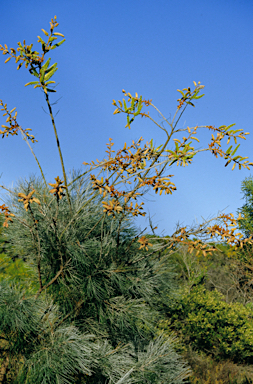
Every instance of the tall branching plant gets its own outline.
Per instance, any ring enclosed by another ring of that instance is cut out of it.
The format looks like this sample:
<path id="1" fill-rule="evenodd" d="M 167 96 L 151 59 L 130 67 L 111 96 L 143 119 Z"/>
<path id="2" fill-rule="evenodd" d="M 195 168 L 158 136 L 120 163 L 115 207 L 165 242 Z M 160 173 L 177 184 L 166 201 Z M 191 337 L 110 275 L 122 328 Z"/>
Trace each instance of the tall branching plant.
<path id="1" fill-rule="evenodd" d="M 24 65 L 36 80 L 26 83 L 42 90 L 47 104 L 61 162 L 63 179 L 57 176 L 54 183 L 47 183 L 42 167 L 30 144 L 36 141 L 29 129 L 23 129 L 18 122 L 15 108 L 9 110 L 4 101 L 0 101 L 6 121 L 0 132 L 3 138 L 21 133 L 33 154 L 41 172 L 41 179 L 35 177 L 20 182 L 13 191 L 1 186 L 10 193 L 10 201 L 0 206 L 4 219 L 5 236 L 17 254 L 36 271 L 38 288 L 36 293 L 31 289 L 6 281 L 2 283 L 0 291 L 0 323 L 2 370 L 0 374 L 0 383 L 9 376 L 12 383 L 113 383 L 117 384 L 144 383 L 183 383 L 189 375 L 189 370 L 173 347 L 175 340 L 161 335 L 157 336 L 156 323 L 166 309 L 176 292 L 169 256 L 179 244 L 185 244 L 190 252 L 206 254 L 214 249 L 213 242 L 208 244 L 207 239 L 220 239 L 235 247 L 241 246 L 251 239 L 243 239 L 241 234 L 236 233 L 237 219 L 230 215 L 221 215 L 213 222 L 207 221 L 195 228 L 179 228 L 169 238 L 147 237 L 144 232 L 138 233 L 131 220 L 138 215 L 144 216 L 142 197 L 150 187 L 157 193 L 171 194 L 176 190 L 170 170 L 174 166 L 188 166 L 199 152 L 208 151 L 225 159 L 226 164 L 247 168 L 253 165 L 244 157 L 236 155 L 239 143 L 235 148 L 231 145 L 226 151 L 222 149 L 221 142 L 246 138 L 242 129 L 234 130 L 233 125 L 217 127 L 210 126 L 179 128 L 179 121 L 186 108 L 200 98 L 203 86 L 194 82 L 194 90 L 187 88 L 179 91 L 181 96 L 173 120 L 169 122 L 151 101 L 124 91 L 125 99 L 113 102 L 115 108 L 114 114 L 125 113 L 127 118 L 126 127 L 130 128 L 137 117 L 143 117 L 152 120 L 156 127 L 164 131 L 165 141 L 155 149 L 152 140 L 144 145 L 141 139 L 114 152 L 112 138 L 107 145 L 107 157 L 96 163 L 86 164 L 86 172 L 74 172 L 67 178 L 50 96 L 56 91 L 53 87 L 57 63 L 50 65 L 51 59 L 46 57 L 51 50 L 60 46 L 65 40 L 63 34 L 54 31 L 58 26 L 56 17 L 50 21 L 50 32 L 43 30 L 44 40 L 40 37 L 41 53 L 33 49 L 33 45 L 19 42 L 17 49 L 0 46 L 2 53 L 8 56 L 5 62 L 15 59 L 19 69 Z M 211 140 L 206 148 L 196 149 L 192 142 L 198 141 L 197 134 L 199 129 L 211 130 Z M 146 108 L 158 112 L 163 120 L 162 124 L 156 122 Z"/>

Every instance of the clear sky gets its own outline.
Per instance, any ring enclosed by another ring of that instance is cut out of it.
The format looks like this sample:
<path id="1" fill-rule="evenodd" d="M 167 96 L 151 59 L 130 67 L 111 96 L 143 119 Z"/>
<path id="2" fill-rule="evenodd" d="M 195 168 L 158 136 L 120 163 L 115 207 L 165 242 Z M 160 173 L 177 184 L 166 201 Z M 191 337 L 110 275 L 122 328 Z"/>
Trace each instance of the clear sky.
<path id="1" fill-rule="evenodd" d="M 109 137 L 113 138 L 116 149 L 122 148 L 125 141 L 130 144 L 132 139 L 138 139 L 141 135 L 145 141 L 153 138 L 158 147 L 165 139 L 163 132 L 143 119 L 136 120 L 131 129 L 125 129 L 125 115 L 113 115 L 112 99 L 122 99 L 122 89 L 149 99 L 169 118 L 175 113 L 179 93 L 175 90 L 194 85 L 192 81 L 201 81 L 205 86 L 205 97 L 198 101 L 195 108 L 188 108 L 181 121 L 181 126 L 212 125 L 218 126 L 233 124 L 251 133 L 237 152 L 253 161 L 253 116 L 252 99 L 253 79 L 252 75 L 253 61 L 252 47 L 253 43 L 253 0 L 194 0 L 118 1 L 57 0 L 43 1 L 1 1 L 0 43 L 16 48 L 18 41 L 37 44 L 37 35 L 43 35 L 41 28 L 49 30 L 49 20 L 56 15 L 59 23 L 58 31 L 65 35 L 66 41 L 61 47 L 53 51 L 52 62 L 57 62 L 59 68 L 54 78 L 58 84 L 57 92 L 51 101 L 60 99 L 54 109 L 57 113 L 56 122 L 65 161 L 66 169 L 81 168 L 83 162 L 104 158 L 106 147 Z M 161 197 L 151 194 L 145 205 L 160 233 L 171 234 L 177 222 L 187 226 L 195 220 L 201 221 L 201 217 L 209 218 L 222 210 L 235 213 L 242 204 L 241 182 L 253 172 L 245 170 L 231 170 L 231 166 L 224 168 L 224 159 L 216 159 L 210 153 L 197 155 L 192 166 L 185 168 L 175 167 L 172 171 L 177 190 L 174 194 Z M 30 127 L 38 141 L 33 147 L 44 169 L 49 183 L 58 175 L 62 175 L 55 141 L 49 117 L 43 110 L 46 106 L 42 93 L 31 86 L 25 88 L 24 83 L 34 80 L 24 68 L 17 72 L 14 61 L 4 64 L 5 56 L 0 55 L 0 97 L 10 108 L 17 107 L 19 124 L 24 128 Z M 36 172 L 39 176 L 37 165 L 27 146 L 20 136 L 0 139 L 0 183 L 10 188 L 20 178 Z M 143 228 L 148 225 L 148 219 L 142 218 L 136 222 Z M 200 134 L 204 145 L 208 142 L 210 132 Z M 5 118 L 0 118 L 1 124 L 5 124 Z"/>

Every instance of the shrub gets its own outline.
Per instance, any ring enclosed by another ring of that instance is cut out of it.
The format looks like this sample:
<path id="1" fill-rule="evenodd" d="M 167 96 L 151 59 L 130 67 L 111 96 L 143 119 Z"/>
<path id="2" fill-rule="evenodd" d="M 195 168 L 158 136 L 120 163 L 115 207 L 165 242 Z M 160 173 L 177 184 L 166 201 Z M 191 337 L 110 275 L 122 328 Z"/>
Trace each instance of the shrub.
<path id="1" fill-rule="evenodd" d="M 183 341 L 200 351 L 203 351 L 214 356 L 217 360 L 226 359 L 230 359 L 236 363 L 245 363 L 252 364 L 253 360 L 253 326 L 252 319 L 253 313 L 252 308 L 246 307 L 239 303 L 226 303 L 221 293 L 215 290 L 211 291 L 206 290 L 203 286 L 193 287 L 191 292 L 186 294 L 169 309 L 168 316 L 170 319 L 170 325 L 180 336 Z"/>

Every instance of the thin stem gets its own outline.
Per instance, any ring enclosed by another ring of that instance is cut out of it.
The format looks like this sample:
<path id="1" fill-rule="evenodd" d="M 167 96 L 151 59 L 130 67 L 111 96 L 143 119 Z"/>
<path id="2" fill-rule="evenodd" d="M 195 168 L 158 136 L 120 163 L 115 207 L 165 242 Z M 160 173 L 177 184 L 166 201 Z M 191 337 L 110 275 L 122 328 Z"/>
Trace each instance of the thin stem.
<path id="1" fill-rule="evenodd" d="M 161 112 L 154 104 L 150 103 L 150 104 L 161 116 L 164 120 L 165 121 L 166 121 L 168 125 L 172 128 L 173 128 L 173 124 L 169 122 Z"/>
<path id="2" fill-rule="evenodd" d="M 30 205 L 29 203 L 28 208 L 31 214 L 33 221 L 35 230 L 37 235 L 38 243 L 38 256 L 37 260 L 38 276 L 40 288 L 41 290 L 43 287 L 41 273 L 41 254 L 40 243 L 40 239 L 37 224 L 32 210 Z"/>
<path id="3" fill-rule="evenodd" d="M 64 163 L 59 140 L 57 131 L 55 123 L 54 118 L 52 111 L 51 104 L 50 105 L 48 94 L 44 91 L 45 95 L 52 123 L 54 130 L 54 132 L 56 139 L 58 149 L 61 163 L 63 173 L 64 181 L 66 188 L 67 197 L 69 204 L 71 210 L 71 202 L 69 193 L 67 185 L 67 180 Z"/>
<path id="4" fill-rule="evenodd" d="M 63 271 L 63 270 L 67 265 L 70 261 L 69 259 L 65 264 L 63 267 L 63 264 L 60 268 L 60 269 L 54 277 L 54 278 L 51 279 L 49 283 L 45 285 L 41 288 L 39 290 L 35 296 L 36 300 L 38 297 L 42 292 L 42 291 L 46 289 L 56 281 Z"/>
<path id="5" fill-rule="evenodd" d="M 119 381 L 118 380 L 116 384 L 120 384 L 123 383 L 126 378 L 134 371 L 135 367 L 131 368 Z"/>
<path id="6" fill-rule="evenodd" d="M 174 131 L 178 123 L 182 116 L 182 115 L 187 107 L 188 104 L 186 104 L 184 108 L 178 118 L 173 128 Z M 175 115 L 176 117 L 176 114 Z"/>
<path id="7" fill-rule="evenodd" d="M 68 318 L 81 307 L 84 302 L 84 300 L 81 300 L 81 301 L 77 303 L 74 309 L 63 318 L 60 322 L 56 324 L 56 327 L 58 327 Z"/>
<path id="8" fill-rule="evenodd" d="M 96 227 L 105 217 L 105 214 L 103 214 L 103 215 L 97 222 L 90 230 L 86 235 L 83 240 L 83 242 Z"/>
<path id="9" fill-rule="evenodd" d="M 46 182 L 45 176 L 42 169 L 38 159 L 35 154 L 26 136 L 23 132 L 21 128 L 19 126 L 19 129 L 23 137 L 30 149 L 39 167 L 44 183 L 47 189 L 48 189 L 48 186 Z"/>

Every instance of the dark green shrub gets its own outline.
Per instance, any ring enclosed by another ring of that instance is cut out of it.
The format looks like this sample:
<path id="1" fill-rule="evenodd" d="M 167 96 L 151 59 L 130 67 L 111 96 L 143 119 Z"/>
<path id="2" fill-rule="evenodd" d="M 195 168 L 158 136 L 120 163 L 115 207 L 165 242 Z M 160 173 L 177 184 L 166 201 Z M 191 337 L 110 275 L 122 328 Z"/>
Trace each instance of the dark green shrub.
<path id="1" fill-rule="evenodd" d="M 193 287 L 191 292 L 186 294 L 172 306 L 168 314 L 170 321 L 170 328 L 176 331 L 183 341 L 200 351 L 203 351 L 212 355 L 218 360 L 225 359 L 230 359 L 236 363 L 245 363 L 252 364 L 253 360 L 253 310 L 249 307 L 245 307 L 239 303 L 226 303 L 223 299 L 222 294 L 216 291 L 207 291 L 203 286 Z"/>

